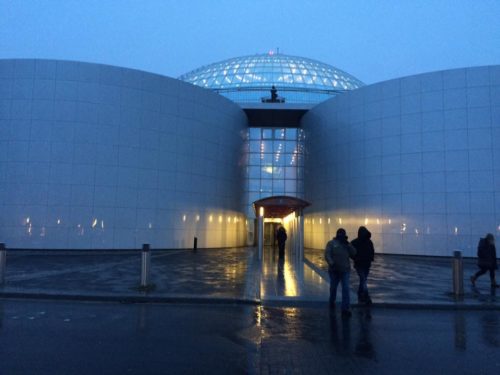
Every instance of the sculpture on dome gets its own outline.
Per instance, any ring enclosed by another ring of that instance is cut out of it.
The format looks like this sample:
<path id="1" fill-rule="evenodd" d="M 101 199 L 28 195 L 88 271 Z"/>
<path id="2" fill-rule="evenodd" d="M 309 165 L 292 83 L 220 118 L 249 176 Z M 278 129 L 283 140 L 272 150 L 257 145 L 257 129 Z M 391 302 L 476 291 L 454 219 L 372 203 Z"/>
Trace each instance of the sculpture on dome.
<path id="1" fill-rule="evenodd" d="M 281 97 L 278 96 L 276 87 L 274 86 L 276 85 L 272 85 L 271 92 L 271 97 L 265 97 L 261 98 L 262 102 L 265 103 L 283 103 L 285 102 L 285 98 Z"/>

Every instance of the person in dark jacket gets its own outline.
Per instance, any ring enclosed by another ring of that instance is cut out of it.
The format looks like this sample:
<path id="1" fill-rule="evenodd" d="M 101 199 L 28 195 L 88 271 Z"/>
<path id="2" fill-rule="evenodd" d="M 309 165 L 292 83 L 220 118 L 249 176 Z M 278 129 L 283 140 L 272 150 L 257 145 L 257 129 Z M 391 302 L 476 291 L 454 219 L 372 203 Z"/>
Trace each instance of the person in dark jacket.
<path id="1" fill-rule="evenodd" d="M 470 278 L 472 285 L 475 286 L 475 283 L 478 277 L 484 274 L 489 271 L 490 275 L 491 286 L 497 288 L 500 286 L 500 285 L 496 283 L 495 276 L 495 270 L 498 269 L 496 252 L 495 243 L 495 238 L 492 233 L 488 233 L 485 238 L 481 238 L 478 245 L 478 249 L 477 253 L 478 259 L 478 266 L 480 269 L 477 273 Z"/>
<path id="2" fill-rule="evenodd" d="M 335 308 L 337 288 L 340 281 L 342 285 L 342 302 L 341 306 L 342 312 L 342 316 L 349 317 L 352 315 L 350 308 L 349 282 L 351 265 L 350 264 L 350 258 L 354 257 L 356 253 L 356 249 L 348 242 L 348 238 L 346 232 L 343 228 L 339 228 L 334 238 L 327 243 L 325 251 L 325 259 L 329 265 L 328 270 L 330 278 L 330 307 Z"/>
<path id="3" fill-rule="evenodd" d="M 284 258 L 285 245 L 287 238 L 287 234 L 285 228 L 282 226 L 280 226 L 277 231 L 277 237 L 279 252 L 279 258 L 282 259 Z"/>
<path id="4" fill-rule="evenodd" d="M 356 254 L 354 258 L 354 267 L 359 277 L 358 300 L 361 303 L 371 304 L 371 299 L 368 292 L 367 280 L 371 265 L 374 259 L 374 248 L 373 243 L 371 240 L 371 234 L 366 227 L 360 226 L 358 230 L 358 237 L 351 242 L 356 250 Z"/>

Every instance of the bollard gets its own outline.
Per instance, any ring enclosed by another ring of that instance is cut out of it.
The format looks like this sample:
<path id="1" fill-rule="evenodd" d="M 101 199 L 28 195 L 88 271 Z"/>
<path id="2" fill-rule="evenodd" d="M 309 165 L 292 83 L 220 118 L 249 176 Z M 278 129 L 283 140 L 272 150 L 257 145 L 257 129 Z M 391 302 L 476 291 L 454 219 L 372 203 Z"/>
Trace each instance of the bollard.
<path id="1" fill-rule="evenodd" d="M 149 244 L 143 244 L 142 248 L 141 269 L 141 280 L 140 287 L 143 288 L 147 288 L 150 284 L 150 263 L 151 255 L 150 248 Z"/>
<path id="2" fill-rule="evenodd" d="M 452 264 L 453 272 L 453 294 L 456 296 L 461 296 L 464 294 L 463 275 L 463 260 L 461 251 L 454 251 L 453 256 Z"/>
<path id="3" fill-rule="evenodd" d="M 3 285 L 5 280 L 6 260 L 6 250 L 5 245 L 4 243 L 0 243 L 0 285 Z"/>
<path id="4" fill-rule="evenodd" d="M 194 237 L 193 249 L 196 253 L 197 249 L 197 237 Z"/>

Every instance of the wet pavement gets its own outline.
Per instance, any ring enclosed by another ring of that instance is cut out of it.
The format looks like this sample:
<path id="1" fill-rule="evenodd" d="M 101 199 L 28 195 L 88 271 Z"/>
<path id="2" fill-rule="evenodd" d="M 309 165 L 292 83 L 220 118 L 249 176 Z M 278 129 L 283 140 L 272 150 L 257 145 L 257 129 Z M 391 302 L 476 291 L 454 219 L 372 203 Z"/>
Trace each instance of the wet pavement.
<path id="1" fill-rule="evenodd" d="M 5 284 L 0 287 L 0 297 L 26 297 L 136 301 L 178 302 L 235 303 L 262 304 L 269 306 L 304 306 L 325 305 L 328 298 L 329 282 L 322 250 L 306 249 L 304 262 L 287 251 L 284 261 L 279 261 L 276 249 L 265 247 L 262 264 L 257 260 L 256 248 L 200 249 L 196 252 L 189 250 L 152 251 L 151 268 L 151 280 L 155 287 L 147 291 L 139 290 L 141 259 L 141 251 L 8 251 Z M 465 296 L 456 300 L 452 294 L 452 277 L 451 258 L 442 258 L 377 255 L 369 277 L 369 287 L 375 306 L 393 306 L 431 308 L 487 308 L 500 309 L 499 289 L 490 289 L 488 275 L 479 279 L 475 289 L 470 284 L 467 277 L 476 271 L 475 259 L 464 259 L 464 274 Z M 351 277 L 351 301 L 356 303 L 357 276 L 353 270 Z"/>
<path id="2" fill-rule="evenodd" d="M 140 291 L 141 252 L 62 251 L 8 251 L 6 282 L 0 291 L 11 293 L 42 293 L 62 295 L 105 296 L 129 297 L 134 296 L 195 296 L 219 298 L 240 298 L 255 299 L 257 291 L 255 286 L 256 270 L 253 264 L 254 250 L 245 248 L 228 249 L 200 250 L 196 252 L 184 250 L 152 251 L 151 260 L 151 282 L 155 287 L 146 293 Z"/>
<path id="3" fill-rule="evenodd" d="M 464 296 L 458 299 L 453 297 L 452 270 L 452 258 L 438 257 L 428 257 L 385 255 L 376 255 L 375 260 L 372 265 L 368 280 L 368 286 L 373 302 L 386 305 L 397 304 L 432 306 L 446 306 L 450 307 L 464 305 L 474 307 L 493 307 L 500 308 L 500 288 L 490 288 L 489 276 L 485 275 L 478 279 L 474 288 L 468 278 L 478 270 L 475 259 L 463 259 L 464 277 Z M 310 264 L 324 279 L 328 279 L 328 267 L 324 258 L 323 250 L 306 249 L 305 254 L 306 263 Z M 359 280 L 354 268 L 351 273 L 351 301 L 357 301 L 356 293 Z"/>
<path id="4" fill-rule="evenodd" d="M 352 319 L 342 319 L 339 313 L 320 307 L 273 307 L 241 305 L 137 304 L 12 300 L 0 300 L 0 373 L 5 374 L 183 374 L 399 374 L 497 374 L 500 370 L 500 315 L 496 311 L 400 310 L 377 308 L 371 310 L 355 309 Z"/>

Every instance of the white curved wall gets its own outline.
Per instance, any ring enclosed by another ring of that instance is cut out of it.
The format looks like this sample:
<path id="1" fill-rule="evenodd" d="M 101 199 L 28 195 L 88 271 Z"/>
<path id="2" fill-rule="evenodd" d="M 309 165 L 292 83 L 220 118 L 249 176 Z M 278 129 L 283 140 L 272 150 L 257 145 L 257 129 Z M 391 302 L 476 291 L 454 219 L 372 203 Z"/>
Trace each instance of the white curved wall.
<path id="1" fill-rule="evenodd" d="M 238 164 L 242 140 L 241 131 L 246 128 L 246 117 L 240 108 L 221 96 L 174 79 L 130 69 L 86 63 L 44 60 L 0 60 L 0 241 L 11 247 L 42 248 L 137 248 L 144 242 L 158 248 L 180 248 L 192 246 L 194 236 L 198 236 L 198 247 L 244 246 L 245 235 L 244 214 L 240 211 L 241 173 Z"/>
<path id="2" fill-rule="evenodd" d="M 412 76 L 371 85 L 339 96 L 317 106 L 303 117 L 303 126 L 306 132 L 306 199 L 314 204 L 305 212 L 306 247 L 322 248 L 339 226 L 346 227 L 351 238 L 356 238 L 358 225 L 366 225 L 372 231 L 377 251 L 387 253 L 438 255 L 450 255 L 453 249 L 461 249 L 467 257 L 475 254 L 478 239 L 488 232 L 494 233 L 499 240 L 500 228 L 500 66 L 493 66 L 444 71 Z"/>

